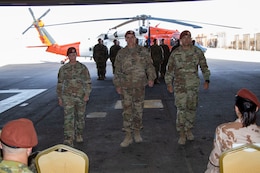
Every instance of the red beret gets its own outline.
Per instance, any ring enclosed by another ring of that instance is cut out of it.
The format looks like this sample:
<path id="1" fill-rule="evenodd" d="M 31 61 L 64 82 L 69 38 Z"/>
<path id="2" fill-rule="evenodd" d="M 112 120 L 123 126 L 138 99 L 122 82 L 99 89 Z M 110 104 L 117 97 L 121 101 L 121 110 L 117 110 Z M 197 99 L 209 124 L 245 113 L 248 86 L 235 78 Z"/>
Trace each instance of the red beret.
<path id="1" fill-rule="evenodd" d="M 185 35 L 186 37 L 186 35 L 191 37 L 191 35 L 190 31 L 186 30 L 184 30 L 180 35 L 180 39 L 182 39 Z"/>
<path id="2" fill-rule="evenodd" d="M 131 30 L 130 30 L 125 33 L 125 37 L 129 34 L 131 34 L 135 36 L 135 32 Z"/>
<path id="3" fill-rule="evenodd" d="M 260 109 L 260 103 L 258 99 L 254 93 L 249 90 L 245 88 L 240 89 L 237 93 L 237 95 L 241 97 L 249 100 L 256 104 Z"/>
<path id="4" fill-rule="evenodd" d="M 67 52 L 67 56 L 71 53 L 77 53 L 76 48 L 72 47 L 68 48 Z"/>
<path id="5" fill-rule="evenodd" d="M 24 118 L 20 118 L 22 119 L 13 120 L 9 122 L 5 125 L 4 126 L 1 133 L 1 141 L 4 145 L 5 144 L 10 147 L 16 148 L 30 148 L 36 146 L 38 143 L 37 135 L 33 124 L 31 120 Z"/>

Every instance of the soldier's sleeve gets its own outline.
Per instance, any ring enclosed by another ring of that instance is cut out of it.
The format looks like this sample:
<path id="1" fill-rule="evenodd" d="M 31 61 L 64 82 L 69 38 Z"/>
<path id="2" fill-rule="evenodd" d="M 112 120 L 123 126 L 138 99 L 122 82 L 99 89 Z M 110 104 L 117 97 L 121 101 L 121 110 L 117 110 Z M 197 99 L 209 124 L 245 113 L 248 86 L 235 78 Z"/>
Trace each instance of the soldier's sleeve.
<path id="1" fill-rule="evenodd" d="M 120 51 L 120 49 L 118 53 L 116 56 L 114 65 L 115 65 L 114 77 L 113 78 L 113 85 L 114 83 L 115 87 L 119 87 L 120 85 L 120 79 L 122 75 L 122 71 L 121 66 L 122 60 L 121 62 L 122 58 L 119 56 L 121 56 Z"/>
<path id="2" fill-rule="evenodd" d="M 200 68 L 202 72 L 204 80 L 210 80 L 210 71 L 208 67 L 206 59 L 204 53 L 200 50 L 199 49 L 200 53 L 199 51 L 200 63 Z"/>
<path id="3" fill-rule="evenodd" d="M 152 58 L 150 54 L 147 50 L 144 49 L 146 60 L 146 72 L 148 80 L 149 81 L 154 81 L 156 79 L 156 75 L 154 66 L 152 60 Z"/>
<path id="4" fill-rule="evenodd" d="M 59 70 L 58 75 L 58 79 L 57 84 L 56 91 L 58 98 L 61 98 L 62 96 L 62 92 L 64 77 L 63 69 L 62 66 Z"/>
<path id="5" fill-rule="evenodd" d="M 209 160 L 210 162 L 213 166 L 218 167 L 219 165 L 219 160 L 220 156 L 222 153 L 222 146 L 221 144 L 224 137 L 223 136 L 222 130 L 220 125 L 216 129 L 214 140 L 213 149 L 209 157 Z"/>
<path id="6" fill-rule="evenodd" d="M 174 53 L 171 53 L 170 57 L 169 58 L 166 70 L 165 77 L 165 82 L 167 86 L 172 86 L 174 75 Z"/>
<path id="7" fill-rule="evenodd" d="M 92 84 L 90 74 L 88 69 L 85 65 L 84 68 L 85 66 L 84 71 L 84 76 L 85 80 L 84 78 L 85 84 L 84 86 L 85 88 L 84 87 L 85 95 L 88 95 L 89 96 L 92 89 Z"/>

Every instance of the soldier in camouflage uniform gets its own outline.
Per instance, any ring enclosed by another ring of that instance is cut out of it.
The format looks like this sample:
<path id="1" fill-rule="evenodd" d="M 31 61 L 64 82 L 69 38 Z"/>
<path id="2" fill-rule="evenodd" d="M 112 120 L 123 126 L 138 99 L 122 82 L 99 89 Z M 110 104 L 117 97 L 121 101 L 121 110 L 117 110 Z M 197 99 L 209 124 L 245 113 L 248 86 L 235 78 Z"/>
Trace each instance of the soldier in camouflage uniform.
<path id="1" fill-rule="evenodd" d="M 114 66 L 116 56 L 118 52 L 122 47 L 119 45 L 119 41 L 115 39 L 113 42 L 114 42 L 114 45 L 110 47 L 110 51 L 109 55 L 111 63 L 112 63 L 113 73 L 114 75 L 115 64 Z"/>
<path id="2" fill-rule="evenodd" d="M 235 112 L 238 118 L 233 122 L 226 123 L 219 125 L 216 129 L 213 149 L 209 157 L 209 160 L 206 172 L 204 173 L 219 173 L 219 159 L 222 153 L 234 147 L 233 144 L 245 144 L 260 143 L 260 127 L 256 123 L 256 113 L 260 107 L 260 103 L 254 93 L 247 89 L 243 88 L 239 90 L 236 96 L 235 107 Z"/>
<path id="3" fill-rule="evenodd" d="M 88 69 L 85 65 L 81 63 L 76 60 L 77 55 L 77 51 L 74 47 L 70 47 L 67 52 L 67 55 L 69 59 L 69 62 L 61 67 L 58 73 L 57 92 L 59 105 L 64 107 L 64 144 L 68 145 L 73 147 L 73 140 L 76 139 L 76 142 L 83 142 L 83 132 L 85 125 L 85 115 L 86 103 L 89 99 L 89 97 L 91 90 L 91 80 L 90 75 Z"/>
<path id="4" fill-rule="evenodd" d="M 22 119 L 13 120 L 7 123 L 3 128 L 1 134 L 1 147 L 3 155 L 3 159 L 0 164 L 0 173 L 33 173 L 28 166 L 28 155 L 32 153 L 32 148 L 36 146 L 38 143 L 37 135 L 35 129 L 31 120 L 24 118 L 20 118 Z"/>
<path id="5" fill-rule="evenodd" d="M 159 75 L 160 67 L 163 61 L 163 53 L 162 48 L 158 45 L 157 40 L 158 39 L 154 39 L 153 41 L 153 45 L 151 47 L 151 55 L 153 62 L 153 64 L 155 68 L 156 78 L 154 82 L 155 84 L 159 84 L 160 83 L 159 80 Z"/>
<path id="6" fill-rule="evenodd" d="M 103 41 L 100 37 L 98 40 L 98 44 L 95 45 L 93 49 L 93 56 L 95 63 L 96 61 L 96 66 L 97 70 L 98 80 L 103 80 L 107 77 L 105 76 L 106 74 L 106 64 L 108 57 L 108 51 L 107 47 L 103 44 Z"/>
<path id="7" fill-rule="evenodd" d="M 145 87 L 147 84 L 152 87 L 156 76 L 154 68 L 152 64 L 152 60 L 150 54 L 147 49 L 143 47 L 136 44 L 136 39 L 134 31 L 127 31 L 125 35 L 127 46 L 119 51 L 116 57 L 115 66 L 115 72 L 113 82 L 116 88 L 117 93 L 122 96 L 123 116 L 123 130 L 127 133 L 123 141 L 120 145 L 122 147 L 126 147 L 133 142 L 132 131 L 134 132 L 134 139 L 136 143 L 142 142 L 142 138 L 140 132 L 143 126 L 142 121 L 143 111 L 145 92 Z"/>
<path id="8" fill-rule="evenodd" d="M 204 89 L 208 89 L 209 85 L 209 80 L 210 74 L 204 53 L 198 48 L 192 45 L 191 33 L 186 30 L 181 33 L 180 38 L 181 45 L 172 52 L 169 58 L 168 64 L 168 68 L 165 77 L 165 83 L 166 81 L 168 91 L 172 94 L 174 90 L 175 101 L 175 104 L 177 108 L 176 128 L 180 135 L 178 143 L 182 145 L 186 143 L 186 138 L 189 140 L 194 140 L 194 137 L 191 131 L 193 127 L 194 122 L 198 103 L 198 96 L 200 81 L 198 73 L 198 66 L 200 66 L 205 81 L 204 84 Z M 173 88 L 173 78 L 174 80 L 174 89 Z"/>

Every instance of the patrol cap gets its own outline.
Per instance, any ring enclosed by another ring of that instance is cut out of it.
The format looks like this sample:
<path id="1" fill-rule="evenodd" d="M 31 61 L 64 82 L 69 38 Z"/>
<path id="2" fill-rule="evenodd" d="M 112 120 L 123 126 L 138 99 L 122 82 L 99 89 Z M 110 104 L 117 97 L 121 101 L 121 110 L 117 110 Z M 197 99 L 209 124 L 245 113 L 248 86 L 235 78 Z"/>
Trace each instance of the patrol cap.
<path id="1" fill-rule="evenodd" d="M 77 53 L 76 48 L 75 47 L 72 47 L 68 48 L 67 52 L 67 56 L 71 53 Z"/>
<path id="2" fill-rule="evenodd" d="M 130 30 L 125 33 L 125 37 L 129 34 L 131 34 L 135 36 L 135 32 L 131 30 Z"/>
<path id="3" fill-rule="evenodd" d="M 36 132 L 33 124 L 31 120 L 25 118 L 21 118 L 19 119 L 18 119 L 10 121 L 6 124 L 4 126 L 1 132 L 1 138 L 0 136 L 1 141 L 3 144 L 13 148 L 30 148 L 35 146 L 38 144 L 38 140 Z"/>
<path id="4" fill-rule="evenodd" d="M 186 30 L 185 29 L 182 33 L 181 31 L 180 38 L 181 40 L 185 35 L 186 37 L 186 35 L 191 37 L 191 35 L 190 31 Z"/>
<path id="5" fill-rule="evenodd" d="M 247 99 L 251 101 L 256 104 L 259 109 L 260 107 L 260 103 L 258 99 L 254 93 L 249 90 L 245 88 L 240 89 L 237 93 L 237 96 L 239 96 L 245 99 Z"/>

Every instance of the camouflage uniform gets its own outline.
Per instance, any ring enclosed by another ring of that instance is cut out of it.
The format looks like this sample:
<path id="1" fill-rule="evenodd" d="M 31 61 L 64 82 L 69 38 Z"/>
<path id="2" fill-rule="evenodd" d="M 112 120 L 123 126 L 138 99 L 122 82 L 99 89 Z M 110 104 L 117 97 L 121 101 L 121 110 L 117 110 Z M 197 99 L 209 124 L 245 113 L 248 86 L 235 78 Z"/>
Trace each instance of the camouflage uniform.
<path id="1" fill-rule="evenodd" d="M 106 70 L 106 62 L 108 58 L 108 50 L 106 46 L 100 43 L 98 44 L 96 44 L 93 49 L 93 56 L 94 60 L 96 63 L 97 72 L 98 78 L 99 79 L 103 80 L 105 78 Z"/>
<path id="2" fill-rule="evenodd" d="M 83 99 L 85 95 L 89 96 L 91 91 L 91 80 L 89 72 L 85 65 L 77 61 L 75 65 L 68 63 L 62 66 L 59 71 L 58 75 L 57 94 L 59 98 L 62 98 L 64 110 L 64 141 L 68 141 L 70 142 L 74 140 L 74 135 L 83 135 L 83 131 L 85 126 L 85 115 L 86 103 Z"/>
<path id="3" fill-rule="evenodd" d="M 151 55 L 153 62 L 154 68 L 155 66 L 156 77 L 155 82 L 158 82 L 159 77 L 159 73 L 161 64 L 163 61 L 163 54 L 162 49 L 159 45 L 155 44 L 151 46 Z"/>
<path id="4" fill-rule="evenodd" d="M 150 55 L 146 48 L 141 46 L 137 45 L 133 48 L 129 49 L 131 48 L 126 47 L 120 50 L 119 51 L 116 57 L 115 66 L 115 72 L 113 82 L 116 87 L 121 87 L 122 91 L 123 118 L 123 128 L 126 132 L 130 132 L 134 129 L 139 130 L 143 127 L 142 122 L 143 109 L 145 93 L 145 87 L 148 81 L 153 81 L 155 78 L 155 72 Z"/>
<path id="5" fill-rule="evenodd" d="M 177 48 L 171 54 L 169 58 L 168 64 L 168 68 L 165 77 L 165 81 L 167 86 L 172 85 L 172 81 L 174 78 L 174 88 L 175 104 L 177 108 L 177 112 L 176 129 L 180 132 L 185 131 L 189 131 L 193 126 L 195 118 L 198 101 L 198 96 L 200 81 L 198 73 L 198 66 L 200 66 L 203 76 L 205 80 L 209 80 L 210 74 L 204 53 L 198 48 L 192 45 L 190 50 L 184 50 L 181 46 Z"/>
<path id="6" fill-rule="evenodd" d="M 14 161 L 6 160 L 2 160 L 0 164 L 0 173 L 33 173 L 28 167 L 28 166 L 22 163 Z"/>
<path id="7" fill-rule="evenodd" d="M 243 127 L 243 126 L 239 119 L 238 118 L 235 122 L 225 123 L 221 125 L 219 125 L 216 129 L 213 149 L 209 157 L 209 161 L 206 172 L 204 173 L 219 173 L 219 161 L 220 155 L 224 152 L 229 149 L 231 149 L 233 144 L 237 144 L 256 143 L 260 143 L 260 127 L 255 124 L 250 125 L 246 127 Z"/>
<path id="8" fill-rule="evenodd" d="M 110 52 L 109 56 L 110 58 L 111 63 L 112 61 L 113 72 L 114 74 L 115 64 L 114 66 L 116 56 L 118 52 L 121 48 L 121 46 L 119 45 L 113 45 L 112 47 L 111 45 Z"/>

